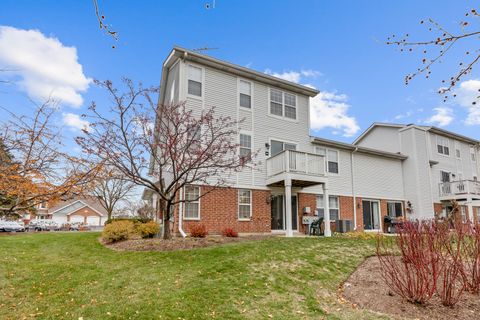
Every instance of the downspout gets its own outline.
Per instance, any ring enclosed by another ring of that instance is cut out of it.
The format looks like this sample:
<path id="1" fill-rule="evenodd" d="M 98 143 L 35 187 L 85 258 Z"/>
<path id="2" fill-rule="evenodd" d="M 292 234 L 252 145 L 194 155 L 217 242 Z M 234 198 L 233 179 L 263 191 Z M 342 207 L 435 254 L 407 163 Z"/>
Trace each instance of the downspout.
<path id="1" fill-rule="evenodd" d="M 354 153 L 356 153 L 358 149 L 357 145 L 355 148 L 356 149 L 352 151 L 351 156 L 351 183 L 352 187 L 353 207 L 353 214 L 354 222 L 353 220 L 354 226 L 354 230 L 357 230 L 357 215 L 356 196 L 355 190 L 354 175 Z"/>
<path id="2" fill-rule="evenodd" d="M 183 208 L 183 202 L 180 202 L 179 204 L 178 217 L 178 230 L 182 237 L 184 238 L 187 236 L 183 229 L 182 225 L 183 223 L 183 214 L 182 216 Z M 183 189 L 184 188 L 180 189 L 180 199 L 183 199 Z"/>

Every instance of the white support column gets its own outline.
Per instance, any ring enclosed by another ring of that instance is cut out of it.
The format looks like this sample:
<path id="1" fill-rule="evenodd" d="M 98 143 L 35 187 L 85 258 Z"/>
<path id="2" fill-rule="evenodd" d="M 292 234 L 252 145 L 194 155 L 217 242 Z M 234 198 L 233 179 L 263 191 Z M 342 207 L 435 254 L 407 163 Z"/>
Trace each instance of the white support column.
<path id="1" fill-rule="evenodd" d="M 468 220 L 472 222 L 474 221 L 473 207 L 472 202 L 473 201 L 472 197 L 468 197 L 467 200 L 468 216 Z"/>
<path id="2" fill-rule="evenodd" d="M 292 195 L 291 188 L 291 179 L 286 177 L 285 182 L 285 204 L 286 224 L 286 237 L 291 237 L 293 236 L 292 223 L 292 208 L 291 199 Z"/>
<path id="3" fill-rule="evenodd" d="M 324 209 L 324 233 L 325 237 L 331 237 L 330 221 L 329 202 L 329 195 L 327 185 L 325 182 L 323 185 L 323 189 Z"/>

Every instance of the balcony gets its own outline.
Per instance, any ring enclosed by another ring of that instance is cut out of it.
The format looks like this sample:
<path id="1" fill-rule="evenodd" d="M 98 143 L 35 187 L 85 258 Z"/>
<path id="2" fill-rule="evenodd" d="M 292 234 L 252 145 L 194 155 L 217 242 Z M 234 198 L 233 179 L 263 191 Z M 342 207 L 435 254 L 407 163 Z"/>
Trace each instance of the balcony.
<path id="1" fill-rule="evenodd" d="M 476 198 L 480 198 L 480 182 L 475 181 L 471 180 L 459 180 L 461 181 L 444 182 L 439 184 L 439 194 L 440 200 L 446 200 L 467 198 L 469 197 Z"/>
<path id="2" fill-rule="evenodd" d="M 280 153 L 267 159 L 267 185 L 272 186 L 284 186 L 284 181 L 288 176 L 292 181 L 292 186 L 297 187 L 302 187 L 309 186 L 325 182 L 325 156 L 310 153 L 291 150 L 285 150 Z"/>

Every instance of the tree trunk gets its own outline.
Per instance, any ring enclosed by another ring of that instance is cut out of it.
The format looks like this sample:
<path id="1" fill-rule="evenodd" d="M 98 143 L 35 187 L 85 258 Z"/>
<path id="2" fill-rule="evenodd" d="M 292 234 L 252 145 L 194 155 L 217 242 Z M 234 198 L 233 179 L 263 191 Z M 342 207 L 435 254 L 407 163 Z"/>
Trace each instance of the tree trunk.
<path id="1" fill-rule="evenodd" d="M 169 239 L 171 238 L 170 225 L 171 207 L 171 203 L 169 202 L 167 202 L 165 210 L 163 228 L 164 226 L 164 239 Z"/>

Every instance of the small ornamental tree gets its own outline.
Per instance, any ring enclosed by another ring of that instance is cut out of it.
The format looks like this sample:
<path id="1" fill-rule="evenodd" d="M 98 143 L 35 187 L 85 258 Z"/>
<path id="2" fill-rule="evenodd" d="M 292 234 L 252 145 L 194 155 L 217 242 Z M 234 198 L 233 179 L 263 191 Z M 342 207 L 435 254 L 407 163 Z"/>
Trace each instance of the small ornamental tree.
<path id="1" fill-rule="evenodd" d="M 10 120 L 0 123 L 1 158 L 0 165 L 0 197 L 1 205 L 0 216 L 17 216 L 25 212 L 33 210 L 37 205 L 43 202 L 54 202 L 75 193 L 81 193 L 98 171 L 98 166 L 91 166 L 89 162 L 62 151 L 62 140 L 60 128 L 54 126 L 54 117 L 56 110 L 55 103 L 50 100 L 36 107 L 31 116 L 19 116 L 6 110 L 3 111 L 10 113 Z"/>
<path id="2" fill-rule="evenodd" d="M 145 88 L 140 84 L 136 86 L 130 79 L 124 79 L 125 92 L 121 92 L 113 86 L 112 81 L 94 82 L 101 88 L 105 89 L 109 94 L 113 103 L 108 113 L 102 113 L 93 102 L 89 115 L 90 127 L 83 137 L 77 137 L 77 143 L 89 154 L 93 154 L 108 166 L 116 169 L 125 178 L 138 185 L 149 189 L 160 198 L 163 209 L 164 239 L 170 238 L 170 223 L 175 205 L 185 201 L 181 195 L 181 190 L 188 185 L 209 185 L 206 191 L 200 193 L 199 198 L 220 187 L 229 186 L 229 181 L 232 175 L 251 163 L 252 155 L 246 153 L 239 157 L 238 130 L 239 121 L 224 115 L 217 115 L 213 106 L 197 113 L 188 109 L 185 103 L 177 103 L 166 105 L 158 105 L 153 102 L 151 95 L 158 94 L 159 89 L 155 87 Z M 193 201 L 198 199 L 188 199 Z"/>

